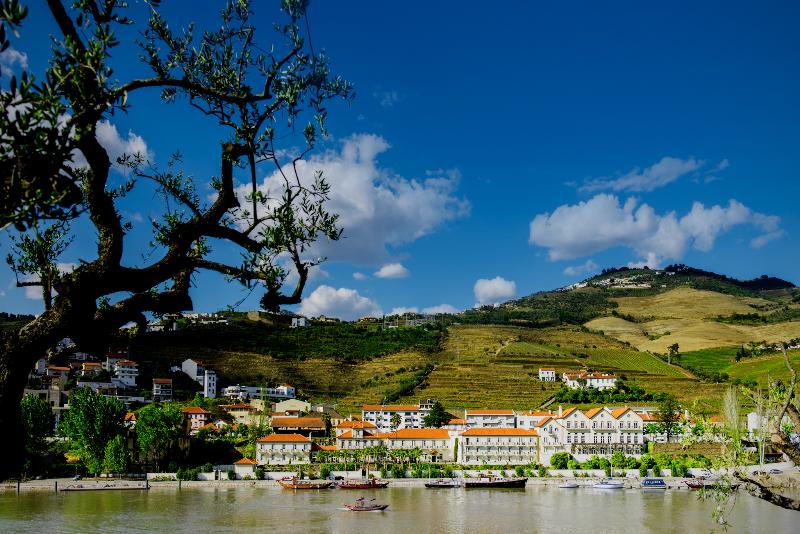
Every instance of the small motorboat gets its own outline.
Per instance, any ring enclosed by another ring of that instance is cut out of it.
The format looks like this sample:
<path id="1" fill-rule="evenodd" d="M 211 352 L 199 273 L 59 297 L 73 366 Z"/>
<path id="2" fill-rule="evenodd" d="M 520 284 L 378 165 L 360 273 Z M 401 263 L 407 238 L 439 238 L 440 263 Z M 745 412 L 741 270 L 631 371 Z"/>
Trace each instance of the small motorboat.
<path id="1" fill-rule="evenodd" d="M 592 488 L 599 489 L 608 489 L 613 490 L 620 489 L 624 489 L 624 482 L 620 481 L 616 481 L 610 478 L 609 479 L 605 479 L 593 484 Z"/>
<path id="2" fill-rule="evenodd" d="M 345 508 L 351 511 L 382 511 L 388 508 L 389 504 L 385 504 L 371 503 L 376 499 L 371 499 L 370 501 L 366 501 L 363 497 L 358 499 L 352 504 L 344 504 Z"/>
<path id="3" fill-rule="evenodd" d="M 580 485 L 575 482 L 565 482 L 565 483 L 559 486 L 559 488 L 566 489 L 574 489 L 580 487 L 578 486 Z"/>
<path id="4" fill-rule="evenodd" d="M 641 489 L 646 491 L 653 490 L 666 490 L 667 486 L 663 478 L 644 478 L 641 483 Z"/>
<path id="5" fill-rule="evenodd" d="M 457 480 L 453 479 L 440 479 L 433 481 L 424 483 L 426 488 L 456 488 L 461 487 L 461 483 Z"/>
<path id="6" fill-rule="evenodd" d="M 527 477 L 517 477 L 507 478 L 502 476 L 488 475 L 482 475 L 480 477 L 474 480 L 464 480 L 464 487 L 468 489 L 471 488 L 524 488 L 527 482 Z"/>
<path id="7" fill-rule="evenodd" d="M 385 488 L 389 485 L 389 481 L 374 479 L 362 479 L 358 480 L 346 480 L 339 483 L 338 486 L 341 489 L 368 489 Z"/>

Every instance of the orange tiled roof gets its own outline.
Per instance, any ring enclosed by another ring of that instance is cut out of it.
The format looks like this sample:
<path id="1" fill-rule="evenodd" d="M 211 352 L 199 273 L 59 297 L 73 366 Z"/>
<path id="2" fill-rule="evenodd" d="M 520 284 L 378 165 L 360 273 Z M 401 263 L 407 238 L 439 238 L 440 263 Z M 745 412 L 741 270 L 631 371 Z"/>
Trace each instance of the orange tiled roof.
<path id="1" fill-rule="evenodd" d="M 197 430 L 204 430 L 217 431 L 219 430 L 215 424 L 213 423 L 206 423 L 206 424 L 202 426 Z"/>
<path id="2" fill-rule="evenodd" d="M 274 428 L 297 428 L 320 429 L 325 429 L 325 424 L 321 418 L 313 417 L 273 417 L 270 425 Z"/>
<path id="3" fill-rule="evenodd" d="M 70 369 L 70 367 L 57 366 L 47 366 L 47 370 L 64 371 L 69 371 Z"/>
<path id="4" fill-rule="evenodd" d="M 538 434 L 535 430 L 531 430 L 518 428 L 472 428 L 463 433 L 462 436 L 538 436 Z"/>
<path id="5" fill-rule="evenodd" d="M 467 410 L 467 416 L 472 415 L 514 415 L 513 410 L 483 409 L 478 409 L 476 410 Z"/>
<path id="6" fill-rule="evenodd" d="M 378 437 L 390 439 L 449 439 L 449 434 L 446 429 L 430 428 L 423 428 L 421 429 L 400 429 L 396 431 L 380 434 L 378 434 Z"/>
<path id="7" fill-rule="evenodd" d="M 334 451 L 338 450 L 336 446 L 334 445 L 325 445 L 314 443 L 312 443 L 312 450 L 321 451 Z"/>
<path id="8" fill-rule="evenodd" d="M 139 365 L 135 362 L 131 360 L 120 360 L 116 362 L 116 365 L 138 366 Z"/>
<path id="9" fill-rule="evenodd" d="M 299 434 L 272 434 L 258 439 L 257 442 L 275 442 L 279 443 L 286 442 L 310 442 L 310 439 L 306 437 Z"/>
<path id="10" fill-rule="evenodd" d="M 83 362 L 82 365 L 84 368 L 89 367 L 101 367 L 101 363 L 97 362 Z"/>
<path id="11" fill-rule="evenodd" d="M 242 458 L 234 462 L 234 465 L 257 465 L 257 461 L 253 459 L 247 458 Z"/>
<path id="12" fill-rule="evenodd" d="M 627 407 L 623 407 L 611 411 L 611 415 L 616 419 L 625 414 L 631 408 Z"/>
<path id="13" fill-rule="evenodd" d="M 207 410 L 203 408 L 195 406 L 190 406 L 183 409 L 182 412 L 186 414 L 209 414 L 211 413 Z"/>
<path id="14" fill-rule="evenodd" d="M 446 424 L 453 425 L 462 425 L 466 424 L 465 420 L 460 418 L 453 418 Z"/>
<path id="15" fill-rule="evenodd" d="M 166 378 L 154 378 L 153 381 L 154 384 L 172 384 L 172 379 Z"/>
<path id="16" fill-rule="evenodd" d="M 363 405 L 362 411 L 414 411 L 419 410 L 419 405 Z"/>
<path id="17" fill-rule="evenodd" d="M 551 416 L 554 414 L 552 412 L 536 411 L 531 411 L 529 412 L 522 413 L 519 415 L 526 416 L 547 417 Z"/>
<path id="18" fill-rule="evenodd" d="M 561 416 L 560 417 L 564 418 L 568 416 L 578 409 L 574 407 L 571 408 L 567 408 L 569 409 L 563 411 Z"/>
<path id="19" fill-rule="evenodd" d="M 135 413 L 131 412 L 127 412 L 124 418 L 124 421 L 136 421 L 137 417 Z"/>
<path id="20" fill-rule="evenodd" d="M 368 421 L 356 421 L 346 420 L 341 422 L 337 426 L 337 428 L 378 428 L 374 424 Z"/>
<path id="21" fill-rule="evenodd" d="M 541 420 L 535 425 L 537 428 L 542 426 L 552 419 L 552 417 L 548 416 L 546 417 L 545 417 Z"/>
<path id="22" fill-rule="evenodd" d="M 539 368 L 539 371 L 554 371 L 557 369 L 551 368 Z"/>
<path id="23" fill-rule="evenodd" d="M 584 414 L 590 419 L 592 418 L 602 411 L 603 411 L 603 408 L 594 408 L 584 411 Z"/>

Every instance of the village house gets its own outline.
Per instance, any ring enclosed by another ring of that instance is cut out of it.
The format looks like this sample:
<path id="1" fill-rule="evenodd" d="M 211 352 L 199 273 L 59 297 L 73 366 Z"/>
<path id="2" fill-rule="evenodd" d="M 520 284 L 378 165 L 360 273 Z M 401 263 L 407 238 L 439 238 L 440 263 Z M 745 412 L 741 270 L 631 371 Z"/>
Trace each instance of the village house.
<path id="1" fill-rule="evenodd" d="M 556 382 L 557 378 L 556 370 L 552 368 L 539 368 L 539 380 L 543 381 L 552 382 Z"/>
<path id="2" fill-rule="evenodd" d="M 552 412 L 538 411 L 531 411 L 527 412 L 521 412 L 516 414 L 516 428 L 534 429 L 539 422 L 544 418 L 552 416 Z"/>
<path id="3" fill-rule="evenodd" d="M 124 387 L 135 387 L 139 371 L 138 370 L 138 365 L 136 362 L 129 360 L 118 360 L 113 367 L 114 377 L 112 380 L 117 386 Z"/>
<path id="4" fill-rule="evenodd" d="M 152 397 L 154 402 L 163 402 L 172 400 L 172 393 L 173 383 L 171 378 L 153 378 L 153 386 Z"/>
<path id="5" fill-rule="evenodd" d="M 276 412 L 295 412 L 299 415 L 302 413 L 310 413 L 312 405 L 308 402 L 292 398 L 274 404 L 273 411 Z"/>
<path id="6" fill-rule="evenodd" d="M 377 432 L 377 427 L 372 423 L 367 421 L 351 420 L 344 420 L 337 424 L 335 428 L 335 436 L 337 437 L 353 429 L 365 429 L 370 432 Z"/>
<path id="7" fill-rule="evenodd" d="M 310 463 L 312 443 L 308 437 L 296 433 L 294 434 L 273 434 L 258 439 L 256 443 L 256 460 L 259 465 L 271 464 L 273 465 L 306 464 Z"/>
<path id="8" fill-rule="evenodd" d="M 81 372 L 80 370 L 81 377 L 91 378 L 99 374 L 102 370 L 102 364 L 98 362 L 87 362 L 89 361 L 81 363 Z"/>
<path id="9" fill-rule="evenodd" d="M 474 410 L 466 410 L 465 414 L 466 426 L 469 428 L 514 428 L 516 424 L 516 416 L 513 410 L 493 409 L 478 409 Z"/>
<path id="10" fill-rule="evenodd" d="M 66 366 L 60 366 L 50 365 L 46 367 L 46 374 L 50 376 L 56 376 L 62 379 L 64 383 L 68 378 L 70 370 L 70 367 Z"/>
<path id="11" fill-rule="evenodd" d="M 109 372 L 113 372 L 114 366 L 118 361 L 125 360 L 129 360 L 129 351 L 126 349 L 122 349 L 118 350 L 108 350 L 106 355 L 106 359 L 103 364 L 103 369 Z"/>
<path id="12" fill-rule="evenodd" d="M 587 372 L 578 372 L 576 373 L 563 373 L 563 380 L 569 388 L 576 389 L 583 387 L 595 388 L 599 390 L 612 389 L 616 386 L 617 376 L 611 373 Z"/>
<path id="13" fill-rule="evenodd" d="M 476 428 L 467 429 L 461 436 L 458 453 L 461 463 L 466 465 L 493 464 L 524 465 L 539 462 L 538 443 L 538 435 L 536 430 L 513 428 Z"/>
<path id="14" fill-rule="evenodd" d="M 198 360 L 188 359 L 182 362 L 181 366 L 181 370 L 202 387 L 201 393 L 206 398 L 216 398 L 217 394 L 217 376 L 215 371 L 206 368 L 204 362 Z"/>
<path id="15" fill-rule="evenodd" d="M 235 424 L 256 425 L 267 422 L 268 418 L 263 415 L 263 412 L 258 411 L 255 407 L 250 404 L 241 403 L 237 404 L 221 406 L 222 409 L 231 416 Z"/>
<path id="16" fill-rule="evenodd" d="M 183 409 L 182 411 L 186 420 L 190 435 L 191 434 L 195 434 L 198 430 L 209 422 L 211 415 L 209 411 L 203 408 L 195 406 L 190 406 Z"/>
<path id="17" fill-rule="evenodd" d="M 255 474 L 255 469 L 258 463 L 255 459 L 247 458 L 242 458 L 234 462 L 233 469 L 235 474 L 238 479 L 243 479 L 246 477 L 250 478 L 254 478 Z"/>
<path id="18" fill-rule="evenodd" d="M 242 401 L 253 399 L 293 399 L 295 396 L 295 388 L 287 384 L 283 384 L 274 388 L 255 386 L 249 386 L 235 385 L 226 387 L 221 390 L 221 396 Z"/>
<path id="19" fill-rule="evenodd" d="M 459 435 L 467 429 L 466 423 L 465 419 L 459 418 L 452 418 L 448 423 L 442 426 L 442 428 L 447 430 L 451 437 L 455 437 Z"/>
<path id="20" fill-rule="evenodd" d="M 270 424 L 274 433 L 279 434 L 299 434 L 308 437 L 316 436 L 321 437 L 325 435 L 327 429 L 324 421 L 318 417 L 272 417 Z"/>

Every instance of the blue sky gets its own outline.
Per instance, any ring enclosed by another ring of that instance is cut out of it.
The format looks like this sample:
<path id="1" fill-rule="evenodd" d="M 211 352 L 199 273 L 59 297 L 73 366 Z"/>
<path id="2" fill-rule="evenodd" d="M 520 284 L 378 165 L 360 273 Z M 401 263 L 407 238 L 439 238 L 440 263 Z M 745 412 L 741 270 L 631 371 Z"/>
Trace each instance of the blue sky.
<path id="1" fill-rule="evenodd" d="M 301 311 L 349 317 L 404 308 L 462 309 L 573 283 L 604 267 L 646 263 L 656 266 L 679 262 L 747 279 L 766 273 L 799 282 L 797 251 L 800 222 L 796 210 L 800 146 L 800 6 L 791 2 L 675 2 L 667 4 L 624 2 L 514 3 L 502 9 L 461 2 L 312 2 L 310 17 L 314 46 L 328 50 L 335 71 L 354 83 L 358 97 L 349 105 L 332 105 L 329 123 L 332 138 L 308 161 L 308 168 L 323 168 L 333 188 L 332 206 L 341 212 L 345 241 L 317 248 L 331 260 L 312 276 Z M 157 163 L 180 149 L 187 169 L 199 179 L 218 169 L 218 129 L 188 107 L 161 105 L 155 93 L 135 96 L 130 114 L 110 117 L 106 141 L 119 150 L 144 147 Z M 47 58 L 47 41 L 41 35 L 54 31 L 41 2 L 34 2 L 21 39 L 13 44 L 34 72 Z M 147 218 L 156 199 L 145 191 L 132 195 L 120 209 L 136 225 L 125 255 L 131 263 L 142 263 L 148 240 Z M 247 294 L 213 274 L 200 274 L 192 294 L 197 310 L 215 310 L 237 302 Z M 41 305 L 13 286 L 13 274 L 0 266 L 0 309 L 21 312 L 40 311 Z M 89 225 L 79 225 L 80 235 L 63 259 L 66 264 L 92 258 L 94 238 Z M 181 2 L 164 2 L 173 20 L 213 24 L 213 12 L 186 14 Z M 145 74 L 126 45 L 115 55 L 121 78 Z M 277 2 L 257 3 L 262 44 L 269 41 Z M 239 309 L 257 307 L 257 290 Z M 0 249 L 7 254 L 7 236 L 1 236 Z M 22 60 L 3 59 L 17 70 Z"/>

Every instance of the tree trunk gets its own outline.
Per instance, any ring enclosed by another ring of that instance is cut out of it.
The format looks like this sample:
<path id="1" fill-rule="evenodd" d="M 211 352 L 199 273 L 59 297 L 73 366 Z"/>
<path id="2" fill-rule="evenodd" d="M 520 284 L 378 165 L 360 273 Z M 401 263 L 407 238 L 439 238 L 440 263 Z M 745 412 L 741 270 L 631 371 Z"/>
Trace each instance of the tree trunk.
<path id="1" fill-rule="evenodd" d="M 29 374 L 38 358 L 44 356 L 47 350 L 53 348 L 63 337 L 64 328 L 68 312 L 64 310 L 57 312 L 49 310 L 15 332 L 0 334 L 0 428 L 3 434 L 0 444 L 0 481 L 22 474 L 25 452 L 25 437 L 21 416 L 21 402 Z"/>
<path id="2" fill-rule="evenodd" d="M 26 384 L 28 373 L 37 358 L 32 358 L 33 362 L 28 363 L 28 359 L 19 357 L 12 351 L 2 351 L 0 355 L 0 426 L 3 430 L 3 437 L 0 441 L 0 480 L 18 476 L 22 473 L 25 454 L 25 434 L 22 423 L 21 414 L 21 401 Z"/>

